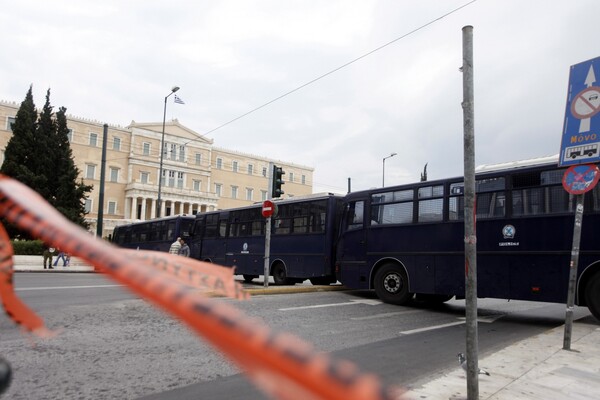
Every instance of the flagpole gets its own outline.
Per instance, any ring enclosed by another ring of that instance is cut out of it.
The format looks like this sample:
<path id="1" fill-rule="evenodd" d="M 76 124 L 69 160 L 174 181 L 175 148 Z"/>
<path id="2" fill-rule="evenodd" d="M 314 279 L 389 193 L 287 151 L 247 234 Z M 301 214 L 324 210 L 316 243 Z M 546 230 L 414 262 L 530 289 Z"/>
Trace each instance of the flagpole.
<path id="1" fill-rule="evenodd" d="M 158 179 L 158 193 L 156 213 L 156 217 L 159 218 L 161 217 L 161 211 L 162 201 L 161 196 L 162 180 L 163 170 L 164 148 L 165 125 L 166 123 L 166 111 L 167 101 L 168 97 L 176 92 L 181 88 L 174 86 L 171 91 L 164 99 L 164 105 L 163 120 L 161 141 L 160 148 L 160 161 Z M 136 217 L 137 215 L 137 210 L 133 210 Z"/>

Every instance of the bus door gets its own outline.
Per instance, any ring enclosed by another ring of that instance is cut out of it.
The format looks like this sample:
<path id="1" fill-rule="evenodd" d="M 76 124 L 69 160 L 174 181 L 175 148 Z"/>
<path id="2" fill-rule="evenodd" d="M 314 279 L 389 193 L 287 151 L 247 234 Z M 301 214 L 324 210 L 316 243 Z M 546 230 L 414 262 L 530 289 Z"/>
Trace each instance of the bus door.
<path id="1" fill-rule="evenodd" d="M 338 280 L 345 284 L 354 285 L 353 287 L 363 287 L 368 288 L 369 284 L 367 269 L 367 239 L 364 216 L 365 216 L 365 200 L 349 201 L 345 206 L 342 218 L 340 237 L 337 250 L 339 267 L 338 276 Z"/>

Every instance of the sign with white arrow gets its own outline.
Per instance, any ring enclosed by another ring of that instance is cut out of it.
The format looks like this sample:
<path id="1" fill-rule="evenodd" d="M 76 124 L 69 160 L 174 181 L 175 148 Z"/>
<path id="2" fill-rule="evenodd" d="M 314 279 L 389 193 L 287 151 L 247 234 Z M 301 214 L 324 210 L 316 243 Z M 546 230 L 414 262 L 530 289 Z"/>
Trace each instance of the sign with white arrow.
<path id="1" fill-rule="evenodd" d="M 600 83 L 596 79 L 596 72 L 600 78 L 600 57 L 571 66 L 569 79 L 568 96 L 567 100 L 559 161 L 559 166 L 575 165 L 585 163 L 594 163 L 600 161 Z"/>

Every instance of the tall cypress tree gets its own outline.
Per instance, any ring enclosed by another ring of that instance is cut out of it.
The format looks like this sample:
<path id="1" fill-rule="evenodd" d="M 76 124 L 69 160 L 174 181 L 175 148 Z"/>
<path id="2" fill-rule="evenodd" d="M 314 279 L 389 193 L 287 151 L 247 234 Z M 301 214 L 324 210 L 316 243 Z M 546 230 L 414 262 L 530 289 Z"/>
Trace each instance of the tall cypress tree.
<path id="1" fill-rule="evenodd" d="M 39 118 L 33 100 L 31 85 L 29 90 L 17 113 L 15 120 L 12 126 L 13 134 L 7 145 L 5 153 L 5 159 L 0 169 L 0 173 L 7 175 L 27 185 L 41 195 L 69 220 L 87 229 L 89 225 L 85 220 L 84 200 L 93 187 L 83 183 L 83 179 L 77 182 L 79 171 L 74 162 L 68 137 L 69 131 L 67 126 L 66 109 L 62 106 L 55 117 L 50 102 L 50 90 L 47 91 L 46 101 Z M 11 237 L 27 236 L 20 233 L 16 228 L 5 223 L 8 232 Z"/>
<path id="2" fill-rule="evenodd" d="M 56 199 L 56 207 L 67 219 L 87 229 L 89 226 L 84 217 L 85 213 L 85 205 L 84 201 L 88 193 L 92 191 L 93 186 L 89 185 L 85 185 L 82 178 L 77 182 L 78 177 L 80 172 L 74 162 L 72 152 L 69 141 L 69 130 L 67 125 L 66 110 L 65 106 L 60 108 L 56 115 L 56 142 L 58 150 L 56 154 L 58 155 L 56 172 L 57 180 L 55 195 Z"/>
<path id="3" fill-rule="evenodd" d="M 53 108 L 50 104 L 50 89 L 48 89 L 44 106 L 39 116 L 38 123 L 34 135 L 35 155 L 35 159 L 33 163 L 33 170 L 39 177 L 38 185 L 33 188 L 53 206 L 56 207 L 56 199 L 57 169 L 60 157 L 58 144 L 56 140 L 56 124 L 53 113 Z"/>
<path id="4" fill-rule="evenodd" d="M 5 159 L 0 169 L 0 173 L 16 179 L 34 189 L 38 185 L 37 168 L 35 160 L 35 140 L 35 136 L 37 128 L 37 120 L 38 116 L 33 99 L 32 92 L 32 87 L 31 85 L 18 111 L 12 127 L 13 134 L 8 143 L 5 152 Z"/>

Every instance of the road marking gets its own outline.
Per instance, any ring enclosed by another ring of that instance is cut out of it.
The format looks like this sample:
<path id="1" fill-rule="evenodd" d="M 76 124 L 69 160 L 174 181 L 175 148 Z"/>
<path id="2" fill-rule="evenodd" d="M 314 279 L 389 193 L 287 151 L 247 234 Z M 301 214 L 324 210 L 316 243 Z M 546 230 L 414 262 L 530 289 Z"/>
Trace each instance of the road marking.
<path id="1" fill-rule="evenodd" d="M 54 290 L 73 289 L 77 289 L 100 288 L 106 288 L 119 287 L 123 287 L 123 285 L 94 285 L 92 286 L 73 286 L 51 287 L 42 287 L 20 288 L 16 288 L 15 291 L 26 291 L 47 290 Z"/>
<path id="2" fill-rule="evenodd" d="M 465 321 L 458 321 L 456 322 L 455 322 L 444 324 L 427 327 L 416 329 L 404 331 L 401 331 L 400 334 L 407 335 L 423 332 L 440 329 L 452 326 L 460 325 L 465 324 Z"/>
<path id="3" fill-rule="evenodd" d="M 501 318 L 505 315 L 503 314 L 498 314 L 498 315 L 479 317 L 477 318 L 478 322 L 485 323 L 492 323 Z M 461 320 L 466 321 L 466 318 L 464 317 L 460 317 L 457 319 Z"/>
<path id="4" fill-rule="evenodd" d="M 352 305 L 361 304 L 373 305 L 371 306 L 382 304 L 382 301 L 378 300 L 370 300 L 367 299 L 363 300 L 350 300 L 349 302 L 339 303 L 322 304 L 318 305 L 304 306 L 284 308 L 279 309 L 279 311 L 287 311 L 296 310 L 309 309 L 321 308 L 332 307 Z"/>
<path id="5" fill-rule="evenodd" d="M 466 323 L 466 317 L 458 317 L 459 321 L 450 323 L 421 328 L 410 330 L 405 331 L 401 331 L 400 334 L 408 335 L 427 331 L 440 329 L 452 326 L 460 325 Z M 478 318 L 478 322 L 485 323 L 491 323 L 500 318 L 504 315 L 497 315 L 495 316 L 482 317 Z"/>
<path id="6" fill-rule="evenodd" d="M 354 320 L 358 321 L 365 320 L 369 320 L 373 319 L 391 317 L 401 315 L 405 315 L 409 314 L 420 313 L 424 311 L 422 310 L 407 310 L 409 311 L 404 311 L 385 313 L 378 314 L 362 317 L 358 317 L 350 318 L 350 320 Z"/>

